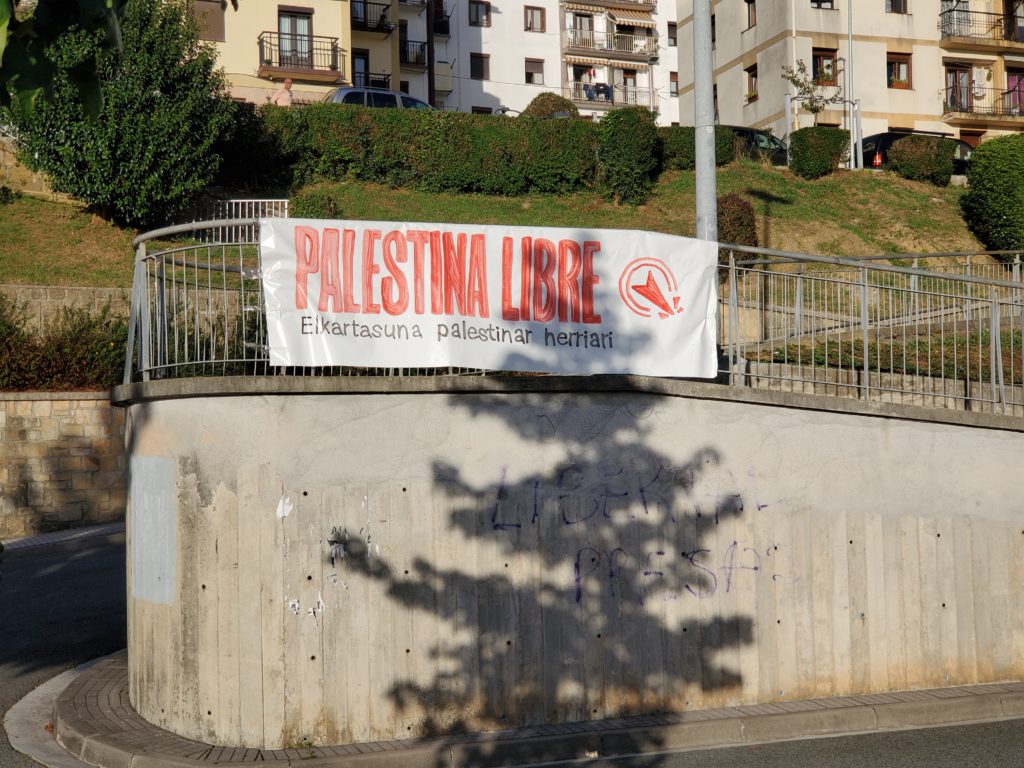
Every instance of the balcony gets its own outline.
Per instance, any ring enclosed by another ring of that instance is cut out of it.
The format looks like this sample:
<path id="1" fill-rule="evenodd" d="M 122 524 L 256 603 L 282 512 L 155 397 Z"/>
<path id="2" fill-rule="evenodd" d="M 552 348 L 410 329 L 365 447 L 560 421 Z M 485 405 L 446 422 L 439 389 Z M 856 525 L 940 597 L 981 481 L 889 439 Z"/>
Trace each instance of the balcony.
<path id="1" fill-rule="evenodd" d="M 337 38 L 290 34 L 266 31 L 258 36 L 259 63 L 257 76 L 268 78 L 280 78 L 289 77 L 301 81 L 333 83 L 342 81 L 344 69 L 344 59 L 339 47 Z"/>
<path id="2" fill-rule="evenodd" d="M 587 4 L 603 7 L 642 10 L 652 11 L 656 8 L 657 0 L 587 0 Z"/>
<path id="3" fill-rule="evenodd" d="M 450 30 L 450 14 L 445 14 L 443 15 L 435 15 L 432 21 L 432 30 L 434 35 L 449 37 L 451 33 Z"/>
<path id="4" fill-rule="evenodd" d="M 953 86 L 944 91 L 943 120 L 952 124 L 968 124 L 980 119 L 990 123 L 994 121 L 1018 125 L 1024 123 L 1024 89 L 1003 90 L 999 88 L 967 87 Z"/>
<path id="5" fill-rule="evenodd" d="M 953 9 L 940 12 L 940 36 L 943 48 L 954 48 L 993 52 L 1010 49 L 1024 48 L 1024 18 L 1009 15 Z"/>
<path id="6" fill-rule="evenodd" d="M 408 69 L 421 70 L 426 69 L 428 64 L 427 55 L 427 43 L 423 42 L 407 40 L 401 40 L 399 47 L 399 60 L 402 67 Z"/>
<path id="7" fill-rule="evenodd" d="M 364 0 L 355 0 L 351 4 L 351 24 L 353 31 L 372 32 L 390 34 L 396 26 L 391 17 L 391 7 L 390 3 L 365 2 Z"/>
<path id="8" fill-rule="evenodd" d="M 368 72 L 354 72 L 352 76 L 353 85 L 359 87 L 365 87 L 387 89 L 391 88 L 390 73 Z"/>
<path id="9" fill-rule="evenodd" d="M 657 56 L 657 36 L 643 36 L 575 29 L 566 29 L 565 47 L 567 51 L 586 53 L 600 52 L 604 57 L 615 56 L 639 60 L 647 60 Z"/>
<path id="10" fill-rule="evenodd" d="M 564 87 L 562 96 L 589 108 L 615 108 L 629 106 L 641 106 L 651 108 L 651 95 L 648 89 L 625 85 L 610 85 L 606 83 L 590 83 L 574 82 Z"/>

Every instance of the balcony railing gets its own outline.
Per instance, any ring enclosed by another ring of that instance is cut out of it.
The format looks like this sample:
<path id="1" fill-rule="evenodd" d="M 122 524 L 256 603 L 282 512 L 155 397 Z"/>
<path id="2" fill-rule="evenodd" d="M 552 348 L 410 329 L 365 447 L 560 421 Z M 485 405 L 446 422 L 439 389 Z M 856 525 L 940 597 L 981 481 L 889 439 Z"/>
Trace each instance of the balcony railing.
<path id="1" fill-rule="evenodd" d="M 400 41 L 399 54 L 400 64 L 408 66 L 423 67 L 427 67 L 427 43 L 407 40 Z"/>
<path id="2" fill-rule="evenodd" d="M 357 72 L 353 71 L 353 86 L 376 88 L 390 89 L 390 79 L 391 75 L 389 73 L 367 72 Z"/>
<path id="3" fill-rule="evenodd" d="M 638 106 L 651 107 L 651 102 L 649 89 L 625 85 L 612 85 L 605 83 L 591 83 L 573 82 L 563 88 L 563 96 L 575 102 L 579 102 L 589 106 L 615 107 L 632 106 Z"/>
<path id="4" fill-rule="evenodd" d="M 1024 88 L 1009 90 L 994 88 L 952 86 L 945 89 L 943 113 L 958 113 L 983 116 L 1008 117 L 1024 117 Z"/>
<path id="5" fill-rule="evenodd" d="M 366 2 L 362 0 L 355 0 L 351 5 L 352 30 L 384 32 L 391 32 L 395 26 L 391 18 L 391 5 L 386 3 Z"/>
<path id="6" fill-rule="evenodd" d="M 340 72 L 343 64 L 337 38 L 302 35 L 265 31 L 258 36 L 258 43 L 260 68 L 296 69 L 336 73 Z"/>
<path id="7" fill-rule="evenodd" d="M 435 35 L 442 35 L 446 36 L 450 35 L 450 15 L 447 14 L 442 16 L 440 15 L 435 16 L 432 20 L 432 30 Z"/>
<path id="8" fill-rule="evenodd" d="M 992 41 L 1018 43 L 1024 44 L 1024 18 L 1016 16 L 956 9 L 940 12 L 940 34 L 942 39 L 957 38 L 988 42 Z"/>
<path id="9" fill-rule="evenodd" d="M 651 36 L 643 36 L 605 32 L 596 32 L 591 30 L 567 29 L 566 47 L 591 51 L 599 51 L 651 57 L 657 55 L 657 37 Z"/>

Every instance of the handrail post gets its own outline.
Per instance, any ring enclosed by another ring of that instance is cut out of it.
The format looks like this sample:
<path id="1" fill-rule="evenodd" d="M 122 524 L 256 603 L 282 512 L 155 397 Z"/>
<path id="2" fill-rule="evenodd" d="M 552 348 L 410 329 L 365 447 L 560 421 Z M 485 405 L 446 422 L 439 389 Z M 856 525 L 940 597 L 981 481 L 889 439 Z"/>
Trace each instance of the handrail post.
<path id="1" fill-rule="evenodd" d="M 143 242 L 136 250 L 136 257 L 133 272 L 133 285 L 129 311 L 128 328 L 128 336 L 126 346 L 125 362 L 122 383 L 128 385 L 131 381 L 133 372 L 132 367 L 133 358 L 135 354 L 135 343 L 139 318 L 139 304 L 145 287 L 143 283 L 140 291 L 140 278 L 145 256 L 145 246 Z M 141 368 L 141 348 L 139 354 L 139 368 Z"/>
<path id="2" fill-rule="evenodd" d="M 862 390 L 864 399 L 868 400 L 870 396 L 869 359 L 868 341 L 869 339 L 868 312 L 868 271 L 866 267 L 861 267 L 861 318 L 863 349 L 863 379 Z"/>
<path id="3" fill-rule="evenodd" d="M 795 300 L 795 334 L 799 342 L 803 334 L 803 300 L 804 278 L 804 264 L 800 263 L 798 271 Z"/>
<path id="4" fill-rule="evenodd" d="M 141 253 L 139 262 L 140 266 L 138 278 L 140 300 L 139 305 L 140 335 L 139 343 L 140 349 L 140 363 L 143 381 L 148 381 L 151 375 L 152 367 L 152 351 L 151 346 L 152 338 L 151 301 L 149 292 L 148 267 L 149 262 L 146 258 L 146 243 L 142 242 L 139 247 Z"/>
<path id="5" fill-rule="evenodd" d="M 739 363 L 738 320 L 738 278 L 734 251 L 730 250 L 729 257 L 729 355 L 729 385 L 736 385 L 736 369 Z"/>
<path id="6" fill-rule="evenodd" d="M 916 326 L 919 305 L 917 288 L 918 282 L 918 276 L 914 273 L 910 278 L 910 284 L 911 300 L 910 315 Z M 919 269 L 919 259 L 915 257 L 913 264 L 914 270 Z"/>
<path id="7" fill-rule="evenodd" d="M 997 290 L 995 286 L 990 286 L 991 319 L 990 326 L 990 382 L 992 391 L 993 413 L 995 412 L 995 408 L 997 392 L 996 388 L 998 379 L 998 400 L 1001 406 L 1001 411 L 1004 416 L 1006 412 L 1006 400 L 1001 347 L 1001 324 Z"/>

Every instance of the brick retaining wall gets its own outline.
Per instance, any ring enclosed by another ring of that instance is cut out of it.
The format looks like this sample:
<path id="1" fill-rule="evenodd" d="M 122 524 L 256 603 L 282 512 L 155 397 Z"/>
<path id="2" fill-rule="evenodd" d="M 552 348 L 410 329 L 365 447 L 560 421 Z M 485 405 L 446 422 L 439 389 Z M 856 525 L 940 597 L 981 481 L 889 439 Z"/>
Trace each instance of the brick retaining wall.
<path id="1" fill-rule="evenodd" d="M 44 531 L 123 519 L 126 505 L 126 477 L 124 451 L 124 410 L 111 407 L 107 392 L 75 392 L 71 393 L 0 393 L 0 541 Z"/>

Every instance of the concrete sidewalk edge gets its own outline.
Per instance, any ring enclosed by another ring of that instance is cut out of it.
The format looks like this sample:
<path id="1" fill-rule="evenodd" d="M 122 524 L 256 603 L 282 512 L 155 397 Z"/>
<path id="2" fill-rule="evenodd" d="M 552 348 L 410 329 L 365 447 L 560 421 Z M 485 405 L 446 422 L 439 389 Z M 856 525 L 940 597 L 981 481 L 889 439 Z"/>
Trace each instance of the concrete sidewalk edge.
<path id="1" fill-rule="evenodd" d="M 282 767 L 300 764 L 306 768 L 426 768 L 473 765 L 507 766 L 666 751 L 750 745 L 812 737 L 833 736 L 1024 718 L 1024 693 L 1017 684 L 941 689 L 941 694 L 909 701 L 865 703 L 870 697 L 849 697 L 822 709 L 764 714 L 737 714 L 679 723 L 616 728 L 611 723 L 581 723 L 523 729 L 523 737 L 485 733 L 430 740 L 348 745 L 333 749 L 349 753 L 314 757 L 301 750 L 281 750 L 271 759 L 270 751 L 252 750 L 256 757 L 239 760 L 234 750 L 210 747 L 203 760 L 161 751 L 161 740 L 145 741 L 146 748 L 134 749 L 125 744 L 132 734 L 119 733 L 103 725 L 90 724 L 78 716 L 74 695 L 88 681 L 83 679 L 65 689 L 55 700 L 53 721 L 57 741 L 79 760 L 105 768 L 207 768 L 212 764 L 242 766 L 252 762 L 275 763 Z M 162 731 L 172 741 L 181 739 Z"/>

